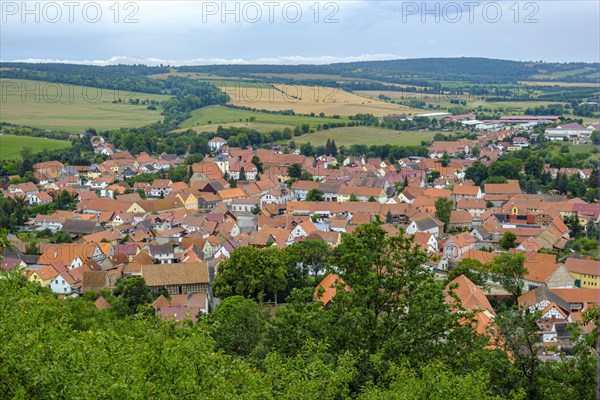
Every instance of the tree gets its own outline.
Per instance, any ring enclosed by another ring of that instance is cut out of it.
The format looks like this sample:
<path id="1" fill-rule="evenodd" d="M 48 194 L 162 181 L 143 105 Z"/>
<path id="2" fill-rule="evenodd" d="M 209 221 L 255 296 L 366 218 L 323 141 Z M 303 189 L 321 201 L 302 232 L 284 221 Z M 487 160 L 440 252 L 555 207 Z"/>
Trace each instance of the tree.
<path id="1" fill-rule="evenodd" d="M 524 167 L 524 171 L 526 175 L 535 179 L 540 179 L 542 175 L 544 167 L 544 161 L 541 157 L 533 156 L 528 158 L 525 162 Z"/>
<path id="2" fill-rule="evenodd" d="M 578 239 L 584 236 L 584 229 L 581 224 L 578 215 L 574 215 L 576 216 L 569 217 L 565 217 L 564 219 L 564 223 L 566 224 L 569 229 L 571 238 L 574 239 Z"/>
<path id="3" fill-rule="evenodd" d="M 324 201 L 324 192 L 317 188 L 315 188 L 308 191 L 306 197 L 306 201 Z"/>
<path id="4" fill-rule="evenodd" d="M 244 167 L 241 167 L 240 169 L 239 176 L 239 180 L 245 181 L 247 179 L 246 174 Z"/>
<path id="5" fill-rule="evenodd" d="M 0 228 L 0 254 L 4 253 L 4 250 L 9 248 L 11 247 L 11 243 L 8 238 L 9 231 L 5 228 Z"/>
<path id="6" fill-rule="evenodd" d="M 435 214 L 436 218 L 445 224 L 446 230 L 449 225 L 453 202 L 451 199 L 444 197 L 439 197 L 435 202 L 435 206 L 436 210 Z"/>
<path id="7" fill-rule="evenodd" d="M 459 276 L 464 275 L 483 290 L 487 290 L 489 287 L 489 275 L 483 263 L 474 259 L 464 258 L 459 261 L 459 263 L 449 271 L 446 280 L 446 285 Z"/>
<path id="8" fill-rule="evenodd" d="M 245 298 L 241 296 L 233 296 L 224 299 L 212 314 L 210 314 L 208 319 L 209 323 L 212 328 L 212 336 L 215 341 L 217 350 L 222 350 L 227 354 L 245 357 L 250 355 L 259 343 L 265 328 L 265 316 L 259 304 L 253 300 Z"/>
<path id="9" fill-rule="evenodd" d="M 465 172 L 465 179 L 473 180 L 476 185 L 480 185 L 486 180 L 488 176 L 487 171 L 487 167 L 483 163 L 479 161 L 475 161 Z"/>
<path id="10" fill-rule="evenodd" d="M 515 246 L 517 238 L 515 234 L 511 231 L 506 231 L 502 236 L 499 241 L 499 245 L 506 250 L 516 247 Z"/>
<path id="11" fill-rule="evenodd" d="M 298 179 L 301 177 L 302 173 L 302 169 L 300 164 L 295 163 L 291 165 L 290 165 L 287 170 L 287 174 L 290 178 L 294 179 Z"/>
<path id="12" fill-rule="evenodd" d="M 388 224 L 393 222 L 393 216 L 391 212 L 392 211 L 388 209 L 388 210 L 386 214 L 386 218 L 385 222 L 388 223 Z"/>
<path id="13" fill-rule="evenodd" d="M 588 221 L 586 225 L 585 232 L 587 238 L 590 239 L 597 239 L 598 237 L 598 224 L 596 223 L 591 219 Z"/>
<path id="14" fill-rule="evenodd" d="M 513 253 L 508 252 L 495 257 L 487 266 L 492 273 L 492 279 L 501 284 L 506 291 L 513 295 L 513 299 L 516 305 L 518 297 L 522 294 L 523 286 L 523 278 L 528 272 L 524 265 L 526 259 L 525 254 L 521 252 Z"/>
<path id="15" fill-rule="evenodd" d="M 380 222 L 358 225 L 352 235 L 344 235 L 342 243 L 335 248 L 331 260 L 331 271 L 339 276 L 344 283 L 339 285 L 334 298 L 328 307 L 331 328 L 327 331 L 333 348 L 339 351 L 363 351 L 371 355 L 379 354 L 382 358 L 391 362 L 403 360 L 417 365 L 426 359 L 446 356 L 448 351 L 458 350 L 461 335 L 450 337 L 444 333 L 454 329 L 472 329 L 460 326 L 459 314 L 450 312 L 445 302 L 442 288 L 433 278 L 433 274 L 422 266 L 429 257 L 414 245 L 411 237 L 405 236 L 402 230 L 398 236 L 392 236 L 380 227 Z M 369 357 L 364 357 L 361 362 L 365 363 L 361 370 L 367 375 L 377 373 L 369 368 Z M 343 290 L 344 285 L 352 290 Z"/>
<path id="16" fill-rule="evenodd" d="M 358 202 L 359 200 L 357 196 L 353 193 L 351 193 L 349 197 L 349 201 L 352 202 Z"/>
<path id="17" fill-rule="evenodd" d="M 530 179 L 526 182 L 525 187 L 525 192 L 529 194 L 537 194 L 539 189 L 537 184 L 535 180 L 531 179 Z"/>
<path id="18" fill-rule="evenodd" d="M 307 240 L 302 242 L 293 244 L 285 249 L 289 253 L 291 263 L 295 264 L 297 270 L 302 272 L 301 274 L 305 280 L 310 276 L 313 276 L 317 282 L 315 284 L 319 281 L 320 275 L 326 266 L 331 252 L 328 246 L 324 241 L 318 240 Z"/>
<path id="19" fill-rule="evenodd" d="M 256 300 L 260 302 L 270 299 L 276 302 L 278 292 L 285 290 L 287 283 L 287 266 L 289 262 L 285 251 L 274 246 L 259 249 L 248 246 L 237 248 L 232 252 L 230 258 L 219 264 L 219 271 L 215 278 L 213 286 L 214 292 L 217 297 L 228 297 L 238 295 Z"/>
<path id="20" fill-rule="evenodd" d="M 254 155 L 251 162 L 255 165 L 259 174 L 262 174 L 264 171 L 263 163 L 262 162 L 258 156 Z"/>
<path id="21" fill-rule="evenodd" d="M 32 148 L 28 146 L 24 146 L 19 153 L 22 159 L 21 164 L 20 174 L 21 176 L 25 175 L 25 173 L 32 170 L 33 166 L 33 152 Z"/>
<path id="22" fill-rule="evenodd" d="M 142 310 L 141 306 L 146 305 L 153 301 L 153 297 L 150 288 L 145 283 L 144 277 L 132 277 L 119 279 L 113 293 L 116 298 L 116 303 L 112 305 L 120 315 L 132 315 Z"/>

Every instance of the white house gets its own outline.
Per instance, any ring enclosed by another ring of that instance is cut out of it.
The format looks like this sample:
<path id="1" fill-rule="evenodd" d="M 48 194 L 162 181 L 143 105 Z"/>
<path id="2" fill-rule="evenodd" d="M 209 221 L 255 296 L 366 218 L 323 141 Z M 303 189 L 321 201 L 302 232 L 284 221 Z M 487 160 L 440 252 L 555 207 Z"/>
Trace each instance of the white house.
<path id="1" fill-rule="evenodd" d="M 220 151 L 223 146 L 227 144 L 226 140 L 220 137 L 215 137 L 208 141 L 209 148 L 213 151 Z"/>
<path id="2" fill-rule="evenodd" d="M 426 232 L 431 233 L 434 237 L 438 238 L 443 230 L 441 228 L 444 224 L 431 217 L 425 217 L 425 218 L 411 222 L 406 229 L 407 234 L 414 234 L 418 232 Z"/>
<path id="3" fill-rule="evenodd" d="M 40 205 L 47 204 L 52 202 L 52 199 L 48 193 L 44 192 L 40 192 L 36 194 L 32 194 L 29 198 L 29 204 L 32 205 Z"/>

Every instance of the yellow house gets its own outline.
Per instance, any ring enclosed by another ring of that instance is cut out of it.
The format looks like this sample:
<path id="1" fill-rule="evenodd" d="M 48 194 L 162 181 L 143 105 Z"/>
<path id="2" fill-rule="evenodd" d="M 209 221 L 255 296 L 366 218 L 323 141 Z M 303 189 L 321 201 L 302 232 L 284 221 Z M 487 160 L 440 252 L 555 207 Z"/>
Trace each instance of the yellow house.
<path id="1" fill-rule="evenodd" d="M 198 196 L 190 192 L 183 191 L 176 194 L 177 197 L 181 200 L 187 210 L 197 210 L 198 208 Z"/>
<path id="2" fill-rule="evenodd" d="M 47 266 L 43 267 L 36 270 L 30 271 L 32 270 L 25 270 L 22 272 L 27 278 L 30 282 L 37 282 L 43 287 L 49 286 L 53 279 L 58 276 L 58 272 L 55 268 L 50 265 Z"/>
<path id="3" fill-rule="evenodd" d="M 145 213 L 145 211 L 139 204 L 135 203 L 133 203 L 127 210 L 128 213 Z"/>
<path id="4" fill-rule="evenodd" d="M 568 258 L 565 263 L 565 266 L 570 273 L 576 280 L 576 286 L 583 288 L 591 288 L 598 289 L 600 282 L 599 262 L 594 260 Z"/>

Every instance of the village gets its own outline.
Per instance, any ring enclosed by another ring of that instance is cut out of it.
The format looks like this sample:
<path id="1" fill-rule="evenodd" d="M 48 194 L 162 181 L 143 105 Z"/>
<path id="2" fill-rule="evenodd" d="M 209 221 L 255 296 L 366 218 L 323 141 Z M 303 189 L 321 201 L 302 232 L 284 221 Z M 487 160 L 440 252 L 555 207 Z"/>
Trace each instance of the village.
<path id="1" fill-rule="evenodd" d="M 73 203 L 72 209 L 32 216 L 19 230 L 33 234 L 61 235 L 68 240 L 40 244 L 35 252 L 14 234 L 7 236 L 11 245 L 2 256 L 3 270 L 18 269 L 23 276 L 65 298 L 114 288 L 119 280 L 141 276 L 157 298 L 152 304 L 157 315 L 173 320 L 196 319 L 199 313 L 209 313 L 220 303 L 211 288 L 220 266 L 238 247 L 283 248 L 307 241 L 324 242 L 331 250 L 341 243 L 343 235 L 353 233 L 359 225 L 377 222 L 390 235 L 408 235 L 429 256 L 423 266 L 442 279 L 465 259 L 475 260 L 483 265 L 508 252 L 525 254 L 526 273 L 521 280 L 522 293 L 518 298 L 518 305 L 542 312 L 539 324 L 544 346 L 551 348 L 570 347 L 570 332 L 564 327 L 581 322 L 582 312 L 598 302 L 598 261 L 567 249 L 573 233 L 566 221 L 574 221 L 586 231 L 600 222 L 600 205 L 557 193 L 526 193 L 516 180 L 478 185 L 466 176 L 466 170 L 476 162 L 488 165 L 508 152 L 531 146 L 528 138 L 518 134 L 528 129 L 528 124 L 548 121 L 548 117 L 513 117 L 509 128 L 481 129 L 476 140 L 435 141 L 428 147 L 429 157 L 407 157 L 392 163 L 385 159 L 360 156 L 303 156 L 299 150 L 277 145 L 274 149 L 229 147 L 226 140 L 215 135 L 208 142 L 211 152 L 201 162 L 187 163 L 184 155 L 121 152 L 100 136 L 80 135 L 91 142 L 96 153 L 107 156 L 104 162 L 89 166 L 67 165 L 53 160 L 32 165 L 37 183 L 7 184 L 2 191 L 6 198 L 17 199 L 30 207 L 49 204 L 66 195 Z M 486 293 L 463 274 L 453 281 L 463 305 L 480 313 L 478 332 L 484 332 L 496 313 L 485 295 L 501 298 L 511 295 L 491 278 Z M 584 127 L 570 124 L 546 130 L 547 140 L 588 141 L 595 126 Z M 551 178 L 576 176 L 583 181 L 592 178 L 593 169 L 556 168 L 546 165 L 543 172 Z M 336 275 L 328 274 L 315 290 L 315 299 L 327 304 L 335 295 Z M 164 172 L 179 167 L 187 172 L 186 181 L 171 181 Z M 140 174 L 155 174 L 152 180 L 127 183 L 127 179 Z M 472 115 L 445 117 L 466 123 L 474 120 Z M 97 308 L 111 307 L 101 295 L 96 301 Z"/>

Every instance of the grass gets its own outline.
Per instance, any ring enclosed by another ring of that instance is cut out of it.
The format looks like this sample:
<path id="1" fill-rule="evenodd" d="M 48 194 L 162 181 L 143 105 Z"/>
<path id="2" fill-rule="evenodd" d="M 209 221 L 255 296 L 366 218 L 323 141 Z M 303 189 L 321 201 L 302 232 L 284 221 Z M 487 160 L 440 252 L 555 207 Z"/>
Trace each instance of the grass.
<path id="1" fill-rule="evenodd" d="M 250 118 L 254 117 L 255 121 L 251 122 L 280 126 L 273 126 L 273 129 L 280 129 L 287 126 L 293 127 L 307 123 L 312 126 L 329 122 L 336 122 L 347 121 L 347 119 L 341 118 L 340 119 L 303 116 L 299 115 L 287 115 L 264 113 L 259 112 L 234 109 L 217 105 L 206 107 L 193 111 L 190 118 L 182 122 L 181 128 L 193 128 L 197 131 L 199 127 L 206 129 L 212 125 L 216 126 L 220 124 L 249 122 Z"/>
<path id="2" fill-rule="evenodd" d="M 563 142 L 555 142 L 556 144 L 552 143 L 552 145 L 549 149 L 549 152 L 554 155 L 565 154 L 577 155 L 578 154 L 587 154 L 590 156 L 587 158 L 598 159 L 599 157 L 599 153 L 593 153 L 594 149 L 597 149 L 597 146 L 592 144 L 575 144 Z M 563 145 L 567 145 L 569 149 L 569 153 L 560 153 L 560 149 Z"/>
<path id="3" fill-rule="evenodd" d="M 62 130 L 75 133 L 90 127 L 100 130 L 116 129 L 122 127 L 134 127 L 149 124 L 163 119 L 159 110 L 148 110 L 146 105 L 132 105 L 127 102 L 129 98 L 144 100 L 151 100 L 162 101 L 172 97 L 167 95 L 157 95 L 142 93 L 136 93 L 80 86 L 60 84 L 38 81 L 11 79 L 0 79 L 0 94 L 1 106 L 0 121 L 21 125 L 45 129 Z M 117 98 L 123 99 L 125 103 L 112 103 Z"/>
<path id="4" fill-rule="evenodd" d="M 45 149 L 54 150 L 68 147 L 71 145 L 69 141 L 57 140 L 43 138 L 24 136 L 4 135 L 0 135 L 0 160 L 16 160 L 21 158 L 20 151 L 25 147 L 30 147 L 34 153 Z"/>
<path id="5" fill-rule="evenodd" d="M 355 144 L 374 145 L 383 145 L 388 144 L 402 146 L 413 146 L 420 145 L 422 141 L 431 141 L 436 133 L 429 131 L 401 131 L 371 127 L 341 127 L 304 135 L 292 139 L 298 143 L 305 143 L 309 142 L 313 145 L 324 145 L 328 139 L 335 140 L 337 146 L 343 145 L 347 147 Z"/>
<path id="6" fill-rule="evenodd" d="M 254 122 L 231 122 L 227 123 L 217 124 L 212 124 L 196 126 L 189 128 L 183 128 L 175 130 L 174 132 L 179 132 L 191 129 L 199 133 L 206 132 L 215 133 L 220 125 L 224 128 L 233 127 L 239 127 L 251 129 L 255 130 L 259 132 L 264 133 L 270 132 L 276 130 L 282 130 L 286 128 L 294 129 L 296 127 L 293 125 L 277 124 L 270 123 Z"/>

